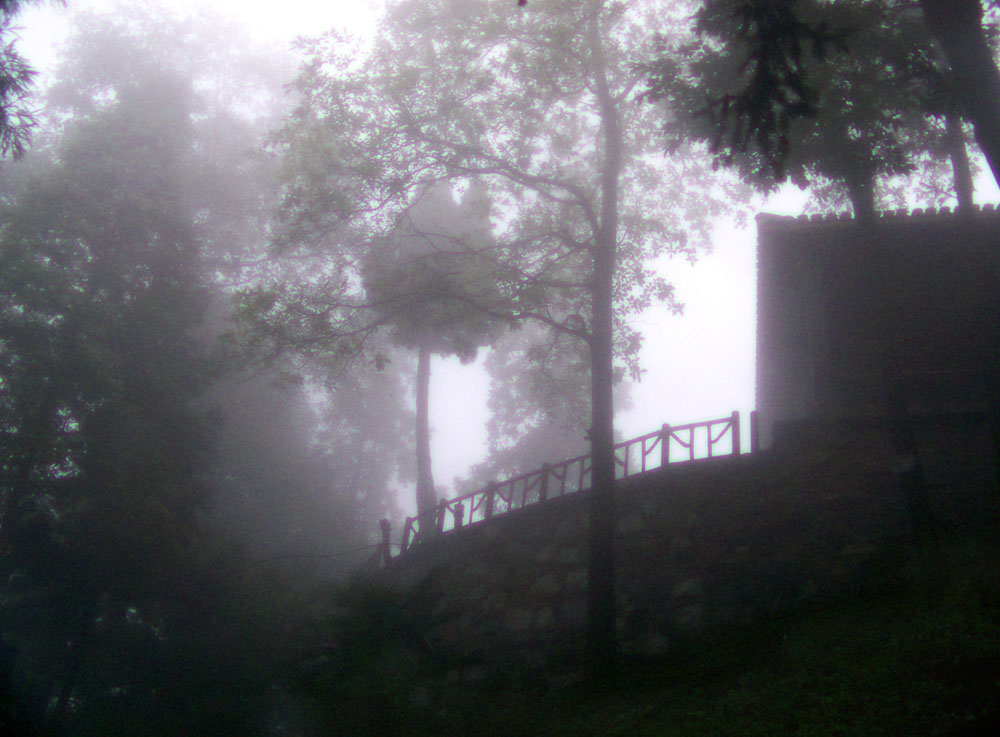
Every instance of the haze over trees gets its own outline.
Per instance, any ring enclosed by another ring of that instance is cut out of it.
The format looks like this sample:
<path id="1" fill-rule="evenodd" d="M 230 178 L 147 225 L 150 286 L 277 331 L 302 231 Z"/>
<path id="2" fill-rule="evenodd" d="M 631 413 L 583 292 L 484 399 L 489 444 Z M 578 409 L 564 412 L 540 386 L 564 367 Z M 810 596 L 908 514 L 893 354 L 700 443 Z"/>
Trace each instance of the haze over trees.
<path id="1" fill-rule="evenodd" d="M 328 266 L 310 288 L 272 290 L 261 313 L 278 335 L 294 334 L 311 350 L 320 338 L 331 348 L 359 353 L 357 314 L 367 303 L 352 272 L 358 243 L 376 243 L 433 182 L 477 189 L 492 205 L 494 240 L 487 248 L 473 247 L 452 235 L 449 247 L 490 272 L 497 287 L 468 304 L 482 314 L 511 325 L 532 321 L 556 335 L 570 335 L 586 347 L 589 366 L 590 428 L 594 492 L 590 589 L 595 662 L 609 663 L 613 652 L 612 489 L 614 475 L 612 391 L 616 375 L 615 362 L 637 377 L 640 337 L 627 318 L 658 301 L 679 309 L 670 285 L 649 267 L 651 259 L 669 253 L 691 256 L 708 243 L 708 221 L 730 207 L 722 192 L 698 175 L 699 163 L 684 149 L 664 161 L 658 154 L 653 110 L 634 99 L 643 75 L 631 65 L 649 51 L 649 31 L 676 18 L 677 4 L 646 3 L 633 7 L 596 1 L 543 3 L 516 14 L 498 3 L 434 1 L 393 4 L 370 51 L 363 52 L 332 34 L 303 43 L 307 60 L 295 86 L 302 100 L 278 138 L 278 149 L 287 161 L 283 200 L 284 220 L 278 243 L 325 254 Z M 379 321 L 367 319 L 365 330 L 373 333 Z"/>
<path id="2" fill-rule="evenodd" d="M 295 651 L 307 628 L 294 602 L 307 594 L 295 581 L 330 580 L 369 556 L 378 519 L 392 513 L 395 460 L 409 443 L 393 417 L 407 417 L 398 380 L 392 373 L 352 375 L 351 388 L 334 396 L 321 390 L 274 382 L 277 374 L 245 369 L 245 362 L 218 340 L 231 289 L 263 265 L 271 166 L 258 152 L 269 111 L 280 108 L 280 59 L 233 51 L 239 37 L 222 23 L 182 21 L 161 10 L 79 18 L 33 132 L 35 144 L 19 163 L 6 163 L 0 175 L 0 558 L 5 584 L 0 603 L 0 731 L 29 734 L 250 734 L 269 730 L 282 658 Z M 377 414 L 377 427 L 362 421 Z"/>
<path id="3" fill-rule="evenodd" d="M 592 675 L 610 674 L 615 656 L 613 416 L 642 372 L 637 317 L 652 306 L 680 314 L 683 299 L 657 268 L 668 255 L 694 260 L 709 247 L 713 222 L 739 209 L 748 192 L 733 176 L 712 175 L 711 151 L 751 186 L 769 192 L 784 176 L 819 188 L 821 207 L 849 196 L 860 215 L 904 195 L 899 183 L 915 172 L 933 199 L 951 192 L 939 160 L 947 152 L 963 205 L 973 196 L 963 154 L 972 134 L 988 153 L 996 123 L 983 83 L 993 79 L 981 54 L 987 18 L 963 0 L 946 29 L 938 2 L 854 1 L 781 3 L 570 0 L 394 0 L 370 46 L 332 33 L 298 42 L 299 70 L 289 55 L 253 44 L 220 19 L 180 19 L 158 6 L 81 16 L 37 110 L 27 103 L 34 77 L 11 43 L 11 19 L 23 2 L 0 2 L 0 156 L 0 311 L 0 731 L 65 735 L 284 734 L 309 727 L 292 689 L 378 705 L 389 703 L 365 678 L 391 680 L 404 710 L 411 694 L 399 673 L 425 673 L 420 626 L 434 619 L 433 603 L 420 599 L 418 618 L 362 587 L 333 607 L 316 591 L 371 559 L 381 518 L 399 519 L 397 489 L 414 485 L 422 524 L 429 525 L 438 497 L 431 471 L 428 410 L 431 355 L 470 359 L 489 346 L 489 457 L 457 484 L 466 489 L 589 451 L 593 456 L 588 657 Z M 386 675 L 384 635 L 407 640 L 406 669 Z M 688 14 L 701 7 L 700 28 L 690 28 Z"/>

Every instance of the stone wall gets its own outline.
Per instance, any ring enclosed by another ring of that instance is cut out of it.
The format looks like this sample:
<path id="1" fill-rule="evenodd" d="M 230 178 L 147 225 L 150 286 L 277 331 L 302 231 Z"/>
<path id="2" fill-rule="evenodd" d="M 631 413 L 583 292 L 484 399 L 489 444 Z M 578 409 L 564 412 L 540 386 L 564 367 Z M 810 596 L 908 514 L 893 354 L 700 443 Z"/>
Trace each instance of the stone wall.
<path id="1" fill-rule="evenodd" d="M 1000 306 L 997 301 L 996 274 L 1000 272 L 1000 211 L 989 206 L 968 218 L 946 211 L 885 212 L 876 220 L 877 239 L 892 272 L 884 283 L 875 283 L 870 253 L 860 246 L 856 221 L 844 217 L 796 218 L 758 215 L 757 366 L 756 406 L 761 416 L 761 443 L 768 448 L 782 422 L 874 417 L 884 412 L 879 342 L 887 340 L 893 345 L 893 358 L 899 365 L 908 408 L 912 415 L 985 411 L 989 394 L 989 376 L 1000 335 Z"/>
<path id="2" fill-rule="evenodd" d="M 680 464 L 620 483 L 617 495 L 617 560 L 618 628 L 624 652 L 643 655 L 665 651 L 679 638 L 863 591 L 906 535 L 906 510 L 893 485 L 877 436 L 855 431 L 845 435 L 813 429 L 811 441 L 789 445 L 788 450 Z M 584 492 L 512 512 L 423 542 L 390 564 L 385 573 L 396 584 L 406 585 L 433 574 L 451 617 L 441 632 L 451 646 L 487 663 L 513 659 L 532 664 L 578 655 L 586 616 L 588 495 Z"/>

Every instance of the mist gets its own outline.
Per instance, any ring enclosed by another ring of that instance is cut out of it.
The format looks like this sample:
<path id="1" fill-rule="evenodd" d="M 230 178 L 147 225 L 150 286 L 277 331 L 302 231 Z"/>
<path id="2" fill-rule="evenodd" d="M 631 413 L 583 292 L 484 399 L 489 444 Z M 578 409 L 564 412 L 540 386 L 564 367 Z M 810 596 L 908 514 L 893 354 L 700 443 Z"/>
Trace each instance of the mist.
<path id="1" fill-rule="evenodd" d="M 745 439 L 756 429 L 757 272 L 753 213 L 862 211 L 850 180 L 817 154 L 834 122 L 808 130 L 801 148 L 786 143 L 792 179 L 755 170 L 768 151 L 719 149 L 693 99 L 720 75 L 697 68 L 694 14 L 704 3 L 394 1 L 323 10 L 312 4 L 221 4 L 217 12 L 192 3 L 70 3 L 0 3 L 0 148 L 0 566 L 0 730 L 27 735 L 271 735 L 467 733 L 474 718 L 442 694 L 458 682 L 491 692 L 489 679 L 502 672 L 526 692 L 613 680 L 621 635 L 639 615 L 616 612 L 613 541 L 636 516 L 615 512 L 617 443 L 667 427 L 701 423 L 709 430 L 740 412 Z M 568 674 L 437 650 L 441 634 L 461 630 L 430 576 L 399 586 L 390 568 L 408 545 L 443 546 L 463 523 L 442 520 L 449 502 L 571 458 L 583 458 L 577 481 L 589 504 L 587 561 L 568 575 L 598 592 L 581 605 L 589 630 L 565 647 Z M 872 210 L 950 205 L 957 197 L 936 111 L 920 129 L 884 135 L 900 148 L 871 170 Z M 977 204 L 998 196 L 969 123 L 958 134 L 971 156 Z M 733 463 L 740 463 L 739 426 L 729 426 Z"/>

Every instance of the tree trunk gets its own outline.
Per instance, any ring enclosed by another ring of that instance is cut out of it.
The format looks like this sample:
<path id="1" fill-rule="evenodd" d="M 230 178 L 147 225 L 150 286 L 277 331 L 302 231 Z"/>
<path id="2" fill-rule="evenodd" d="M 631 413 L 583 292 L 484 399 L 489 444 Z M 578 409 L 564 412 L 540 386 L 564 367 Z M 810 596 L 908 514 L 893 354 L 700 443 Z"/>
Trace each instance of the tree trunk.
<path id="1" fill-rule="evenodd" d="M 945 139 L 953 170 L 954 186 L 958 203 L 958 211 L 967 215 L 974 211 L 974 203 L 973 199 L 974 187 L 970 163 L 967 152 L 961 118 L 950 113 L 946 119 L 946 132 Z"/>
<path id="2" fill-rule="evenodd" d="M 607 681 L 614 676 L 616 659 L 616 624 L 614 538 L 616 528 L 614 499 L 615 475 L 613 417 L 613 287 L 617 246 L 619 179 L 622 166 L 623 142 L 618 110 L 609 90 L 601 40 L 600 17 L 603 3 L 594 1 L 589 21 L 589 43 L 601 120 L 605 157 L 601 174 L 601 217 L 593 248 L 593 280 L 591 337 L 590 341 L 592 420 L 590 432 L 592 484 L 589 525 L 589 563 L 587 636 L 588 674 L 593 681 Z"/>
<path id="3" fill-rule="evenodd" d="M 980 0 L 920 0 L 925 22 L 930 32 L 940 44 L 950 65 L 954 82 L 954 95 L 961 106 L 961 112 L 970 118 L 974 125 L 976 141 L 988 161 L 996 182 L 1000 186 L 1000 75 L 983 27 L 983 8 Z M 994 441 L 996 488 L 1000 495 L 1000 346 L 996 346 L 989 370 L 989 416 L 994 429 Z M 996 310 L 1000 314 L 1000 303 Z"/>
<path id="4" fill-rule="evenodd" d="M 429 396 L 431 353 L 430 349 L 422 345 L 418 350 L 416 390 L 416 429 L 415 436 L 417 473 L 416 488 L 417 514 L 422 517 L 421 532 L 425 532 L 424 525 L 430 528 L 437 529 L 433 522 L 423 515 L 432 512 L 437 505 L 431 468 L 430 434 L 429 421 Z"/>
<path id="5" fill-rule="evenodd" d="M 976 140 L 988 161 L 996 181 L 1000 185 L 1000 75 L 984 32 L 981 0 L 921 0 L 925 23 L 932 36 L 939 42 L 950 65 L 954 82 L 954 94 L 961 107 L 961 113 L 969 117 L 974 124 Z"/>

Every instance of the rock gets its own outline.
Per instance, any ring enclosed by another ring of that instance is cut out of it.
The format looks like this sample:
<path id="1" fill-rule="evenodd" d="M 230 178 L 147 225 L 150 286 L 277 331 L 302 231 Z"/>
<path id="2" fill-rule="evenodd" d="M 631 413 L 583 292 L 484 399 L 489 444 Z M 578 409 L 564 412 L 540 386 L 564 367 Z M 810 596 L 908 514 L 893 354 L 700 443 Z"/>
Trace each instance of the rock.
<path id="1" fill-rule="evenodd" d="M 512 632 L 522 632 L 530 629 L 532 617 L 531 612 L 526 609 L 520 608 L 508 611 L 504 616 L 504 621 L 506 628 Z"/>
<path id="2" fill-rule="evenodd" d="M 625 534 L 634 533 L 642 530 L 645 526 L 644 520 L 638 512 L 634 511 L 619 520 L 617 527 L 619 534 Z"/>
<path id="3" fill-rule="evenodd" d="M 550 573 L 538 578 L 531 587 L 529 593 L 534 595 L 551 596 L 560 592 L 562 587 L 558 579 L 555 574 Z"/>
<path id="4" fill-rule="evenodd" d="M 680 582 L 673 587 L 672 596 L 676 599 L 678 598 L 693 597 L 700 595 L 702 590 L 702 582 L 700 578 L 690 578 Z"/>
<path id="5" fill-rule="evenodd" d="M 551 607 L 545 607 L 538 611 L 535 617 L 534 626 L 537 629 L 548 629 L 552 627 L 554 622 L 554 615 Z"/>
<path id="6" fill-rule="evenodd" d="M 566 591 L 572 593 L 576 593 L 587 589 L 589 573 L 587 568 L 577 568 L 569 571 L 566 576 Z"/>
<path id="7" fill-rule="evenodd" d="M 700 605 L 695 604 L 683 607 L 676 612 L 674 616 L 674 621 L 677 626 L 684 629 L 696 629 L 701 625 L 703 617 L 703 611 Z"/>
<path id="8" fill-rule="evenodd" d="M 555 545 L 550 544 L 543 547 L 539 550 L 535 557 L 536 562 L 545 563 L 551 560 L 555 553 L 556 549 Z"/>
<path id="9" fill-rule="evenodd" d="M 583 553 L 576 547 L 567 546 L 560 551 L 556 558 L 556 562 L 562 564 L 577 564 L 582 562 L 584 558 Z"/>

